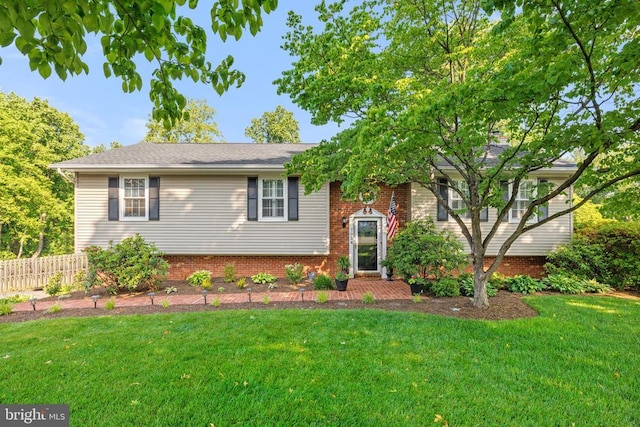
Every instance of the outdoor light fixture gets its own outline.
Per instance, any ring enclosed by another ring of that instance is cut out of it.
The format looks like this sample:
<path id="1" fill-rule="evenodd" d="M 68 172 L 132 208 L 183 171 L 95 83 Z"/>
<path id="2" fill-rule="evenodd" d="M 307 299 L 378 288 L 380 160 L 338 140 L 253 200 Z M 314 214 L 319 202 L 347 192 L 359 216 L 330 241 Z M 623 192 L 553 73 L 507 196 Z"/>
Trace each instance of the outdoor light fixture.
<path id="1" fill-rule="evenodd" d="M 100 297 L 99 295 L 92 295 L 91 297 L 93 301 L 94 305 L 94 308 L 97 308 L 97 302 Z"/>
<path id="2" fill-rule="evenodd" d="M 151 303 L 151 305 L 154 305 L 154 302 L 155 292 L 150 292 L 148 295 L 150 299 Z"/>
<path id="3" fill-rule="evenodd" d="M 205 288 L 203 291 L 202 289 L 202 294 L 204 298 L 204 303 L 206 306 L 207 302 L 207 296 L 208 292 Z"/>
<path id="4" fill-rule="evenodd" d="M 252 302 L 251 296 L 252 290 L 252 288 L 247 288 L 248 298 L 249 298 L 249 302 Z"/>
<path id="5" fill-rule="evenodd" d="M 313 282 L 313 281 L 315 277 L 315 272 L 310 271 L 309 273 L 308 271 L 308 279 Z"/>
<path id="6" fill-rule="evenodd" d="M 34 311 L 36 310 L 36 302 L 37 300 L 33 295 L 29 300 L 32 306 Z"/>
<path id="7" fill-rule="evenodd" d="M 299 289 L 301 296 L 301 301 L 304 302 L 304 297 L 305 289 L 306 288 L 302 287 Z"/>
<path id="8" fill-rule="evenodd" d="M 347 223 L 347 219 L 344 215 L 342 218 L 342 228 L 346 228 Z"/>

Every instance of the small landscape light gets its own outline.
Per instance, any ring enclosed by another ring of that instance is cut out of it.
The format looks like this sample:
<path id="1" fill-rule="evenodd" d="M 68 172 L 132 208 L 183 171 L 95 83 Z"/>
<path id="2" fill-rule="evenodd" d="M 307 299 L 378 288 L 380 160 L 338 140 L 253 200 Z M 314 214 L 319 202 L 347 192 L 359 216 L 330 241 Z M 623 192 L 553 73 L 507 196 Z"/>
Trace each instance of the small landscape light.
<path id="1" fill-rule="evenodd" d="M 37 300 L 33 295 L 29 300 L 32 306 L 34 311 L 36 310 L 36 302 Z"/>
<path id="2" fill-rule="evenodd" d="M 247 288 L 248 298 L 249 298 L 249 302 L 252 302 L 251 296 L 252 292 L 252 288 Z"/>
<path id="3" fill-rule="evenodd" d="M 299 289 L 301 296 L 301 301 L 304 302 L 304 297 L 305 289 L 306 288 L 302 287 Z"/>
<path id="4" fill-rule="evenodd" d="M 208 292 L 205 288 L 203 291 L 202 289 L 202 294 L 204 298 L 204 303 L 206 306 L 207 302 L 207 296 Z"/>
<path id="5" fill-rule="evenodd" d="M 100 297 L 99 295 L 92 295 L 91 297 L 93 301 L 94 305 L 94 308 L 97 308 L 97 302 Z"/>
<path id="6" fill-rule="evenodd" d="M 154 305 L 154 302 L 155 292 L 150 292 L 148 295 L 150 299 L 151 303 L 151 305 Z"/>

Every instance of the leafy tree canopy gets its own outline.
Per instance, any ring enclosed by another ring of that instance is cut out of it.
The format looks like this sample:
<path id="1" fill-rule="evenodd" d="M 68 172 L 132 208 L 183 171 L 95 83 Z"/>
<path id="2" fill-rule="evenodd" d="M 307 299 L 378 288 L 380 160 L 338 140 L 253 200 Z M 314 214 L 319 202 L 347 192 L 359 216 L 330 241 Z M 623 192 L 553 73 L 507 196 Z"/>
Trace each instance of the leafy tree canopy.
<path id="1" fill-rule="evenodd" d="M 257 143 L 300 143 L 299 129 L 299 125 L 292 113 L 281 106 L 277 106 L 273 112 L 265 112 L 259 119 L 255 118 L 251 120 L 251 125 L 245 129 L 245 135 Z"/>
<path id="2" fill-rule="evenodd" d="M 0 93 L 0 178 L 0 258 L 8 258 L 37 255 L 41 253 L 69 253 L 73 248 L 73 181 L 48 168 L 49 164 L 89 154 L 89 148 L 83 144 L 84 138 L 78 127 L 69 116 L 54 109 L 47 102 L 37 98 L 30 102 L 13 94 Z"/>
<path id="3" fill-rule="evenodd" d="M 155 121 L 151 116 L 146 126 L 148 130 L 144 140 L 148 142 L 177 143 L 210 143 L 221 142 L 222 135 L 219 130 L 217 124 L 214 120 L 215 113 L 215 109 L 206 104 L 204 100 L 193 100 L 189 99 L 186 104 L 183 117 L 172 124 L 170 128 L 166 128 L 161 122 Z"/>
<path id="4" fill-rule="evenodd" d="M 583 202 L 611 186 L 640 175 L 638 133 L 640 129 L 640 73 L 640 11 L 635 0 L 542 0 L 523 4 L 516 0 L 464 0 L 447 3 L 433 0 L 371 0 L 345 10 L 346 2 L 322 3 L 315 9 L 324 27 L 317 31 L 303 23 L 301 16 L 290 13 L 284 47 L 297 61 L 277 81 L 279 92 L 289 94 L 295 103 L 312 113 L 313 123 L 341 122 L 347 116 L 355 119 L 350 127 L 318 147 L 294 157 L 287 169 L 300 173 L 307 192 L 318 188 L 325 182 L 339 179 L 347 196 L 374 190 L 379 183 L 416 182 L 432 193 L 457 223 L 471 249 L 474 268 L 474 305 L 487 306 L 486 281 L 519 236 L 580 206 L 570 206 L 539 221 L 531 221 L 548 201 L 566 192 L 580 177 L 593 188 Z M 541 183 L 533 187 L 532 197 L 513 232 L 506 236 L 490 269 L 483 269 L 483 257 L 500 227 L 500 219 L 514 206 L 516 193 L 504 199 L 504 185 L 516 188 L 534 172 L 547 168 L 580 149 L 585 155 L 570 177 L 558 184 Z M 448 178 L 449 188 L 464 202 L 465 210 L 453 209 L 439 191 L 438 178 Z M 481 225 L 481 216 L 486 207 L 497 208 L 496 223 Z M 506 137 L 510 144 L 497 153 L 498 134 Z M 462 179 L 464 188 L 449 184 Z"/>
<path id="5" fill-rule="evenodd" d="M 167 125 L 178 118 L 187 101 L 173 86 L 173 81 L 188 78 L 211 86 L 220 95 L 232 85 L 241 85 L 245 77 L 240 71 L 232 69 L 233 57 L 228 56 L 216 66 L 207 60 L 207 40 L 205 30 L 185 14 L 187 7 L 200 13 L 198 0 L 119 0 L 6 0 L 0 6 L 0 47 L 14 45 L 21 53 L 29 58 L 30 68 L 47 79 L 54 71 L 63 81 L 70 75 L 89 73 L 89 67 L 82 59 L 87 50 L 87 35 L 92 34 L 99 35 L 104 59 L 103 72 L 106 77 L 115 76 L 121 79 L 124 93 L 142 89 L 143 82 L 135 63 L 142 56 L 157 66 L 151 77 L 149 93 L 154 104 L 153 119 Z M 263 25 L 262 13 L 269 13 L 277 7 L 278 0 L 215 0 L 210 5 L 211 29 L 224 41 L 229 36 L 239 39 L 247 28 L 254 36 Z"/>

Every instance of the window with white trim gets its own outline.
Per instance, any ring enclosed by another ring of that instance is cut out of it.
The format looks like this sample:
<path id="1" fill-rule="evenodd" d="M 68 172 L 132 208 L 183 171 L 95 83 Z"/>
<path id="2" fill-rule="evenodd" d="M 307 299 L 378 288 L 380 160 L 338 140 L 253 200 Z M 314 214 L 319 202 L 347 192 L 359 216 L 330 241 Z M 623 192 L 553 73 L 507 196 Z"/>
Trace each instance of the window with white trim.
<path id="1" fill-rule="evenodd" d="M 260 199 L 259 204 L 260 220 L 286 220 L 286 211 L 287 190 L 284 179 L 280 178 L 261 178 L 259 181 L 259 191 Z"/>
<path id="2" fill-rule="evenodd" d="M 455 189 L 451 188 L 450 191 L 450 197 L 451 209 L 453 210 L 463 218 L 470 218 L 471 216 L 470 212 L 467 207 L 461 195 Z M 460 180 L 453 181 L 453 185 L 467 198 L 469 197 L 469 192 L 468 185 L 466 181 Z"/>
<path id="3" fill-rule="evenodd" d="M 521 181 L 510 213 L 510 222 L 519 222 L 531 203 L 535 196 L 535 187 L 533 181 Z M 536 221 L 538 216 L 534 213 L 527 221 Z M 513 185 L 512 190 L 513 192 Z"/>
<path id="4" fill-rule="evenodd" d="M 146 220 L 148 213 L 148 192 L 147 177 L 123 177 L 121 180 L 121 204 L 122 208 L 121 215 L 121 219 L 138 220 L 136 219 Z"/>

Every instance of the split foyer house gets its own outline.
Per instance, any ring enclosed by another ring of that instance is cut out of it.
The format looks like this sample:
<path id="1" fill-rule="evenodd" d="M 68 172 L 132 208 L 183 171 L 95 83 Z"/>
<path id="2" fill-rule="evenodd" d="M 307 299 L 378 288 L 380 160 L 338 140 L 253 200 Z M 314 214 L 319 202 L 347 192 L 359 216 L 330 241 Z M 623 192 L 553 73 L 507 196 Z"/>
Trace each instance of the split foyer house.
<path id="1" fill-rule="evenodd" d="M 430 216 L 437 226 L 459 232 L 457 224 L 441 210 L 430 191 L 413 184 L 382 188 L 377 199 L 368 203 L 342 200 L 339 182 L 327 183 L 318 191 L 306 196 L 297 176 L 284 177 L 284 165 L 292 156 L 314 146 L 310 144 L 165 144 L 139 143 L 51 165 L 75 174 L 75 251 L 79 252 L 91 245 L 106 246 L 138 233 L 165 253 L 170 265 L 170 278 L 183 279 L 196 270 L 207 269 L 219 277 L 225 264 L 233 263 L 240 276 L 266 272 L 282 277 L 285 264 L 300 262 L 310 271 L 335 272 L 336 261 L 341 254 L 350 256 L 352 275 L 382 275 L 382 264 L 387 248 L 387 215 L 392 194 L 396 202 L 396 215 L 400 230 L 409 220 Z M 559 244 L 569 242 L 572 231 L 572 215 L 565 215 L 521 236 L 508 252 L 500 270 L 506 274 L 540 274 L 546 254 Z M 530 185 L 525 182 L 519 189 L 516 204 L 503 223 L 487 255 L 495 255 L 504 235 L 515 226 L 520 210 L 528 202 Z M 552 182 L 565 177 L 575 169 L 573 165 L 559 163 L 558 167 L 538 171 L 532 179 L 542 179 Z M 568 194 L 554 198 L 539 215 L 549 215 L 566 208 L 572 197 Z M 443 194 L 454 208 L 458 202 L 456 194 L 442 185 Z M 495 221 L 496 209 L 487 209 L 487 228 Z"/>

